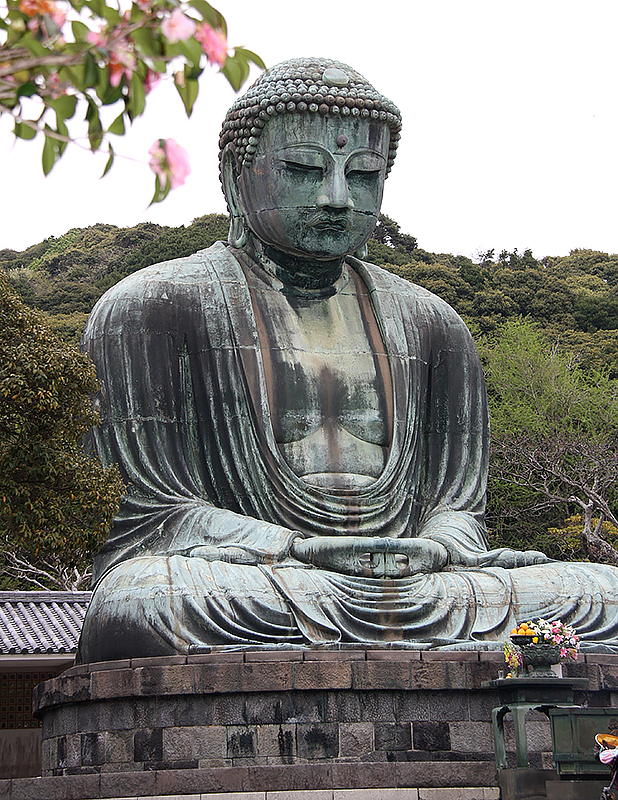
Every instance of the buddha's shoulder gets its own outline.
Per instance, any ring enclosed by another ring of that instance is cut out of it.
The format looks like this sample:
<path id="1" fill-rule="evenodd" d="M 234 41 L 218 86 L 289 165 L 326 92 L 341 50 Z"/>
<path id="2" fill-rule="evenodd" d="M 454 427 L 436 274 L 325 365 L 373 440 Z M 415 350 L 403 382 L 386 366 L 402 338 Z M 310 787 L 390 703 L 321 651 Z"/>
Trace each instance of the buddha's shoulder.
<path id="1" fill-rule="evenodd" d="M 372 291 L 397 298 L 398 305 L 404 306 L 408 305 L 414 309 L 414 313 L 418 313 L 419 309 L 459 321 L 460 317 L 454 309 L 443 299 L 421 286 L 417 285 L 406 279 L 381 267 L 365 262 L 361 262 L 355 259 L 355 265 Z"/>
<path id="2" fill-rule="evenodd" d="M 210 247 L 185 257 L 170 260 L 145 267 L 126 277 L 109 289 L 100 299 L 95 307 L 95 311 L 113 306 L 145 306 L 168 299 L 177 299 L 182 296 L 188 297 L 197 292 L 207 290 L 208 286 L 223 281 L 241 280 L 241 271 L 238 263 L 223 242 L 216 242 Z"/>

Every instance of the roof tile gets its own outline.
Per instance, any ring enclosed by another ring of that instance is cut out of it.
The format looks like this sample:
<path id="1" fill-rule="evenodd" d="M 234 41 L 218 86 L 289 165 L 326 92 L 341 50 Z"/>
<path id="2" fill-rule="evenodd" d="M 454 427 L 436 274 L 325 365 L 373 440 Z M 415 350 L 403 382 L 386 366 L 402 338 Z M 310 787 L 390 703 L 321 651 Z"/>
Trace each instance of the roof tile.
<path id="1" fill-rule="evenodd" d="M 0 591 L 0 654 L 75 653 L 85 613 L 91 597 L 91 592 L 28 591 Z"/>

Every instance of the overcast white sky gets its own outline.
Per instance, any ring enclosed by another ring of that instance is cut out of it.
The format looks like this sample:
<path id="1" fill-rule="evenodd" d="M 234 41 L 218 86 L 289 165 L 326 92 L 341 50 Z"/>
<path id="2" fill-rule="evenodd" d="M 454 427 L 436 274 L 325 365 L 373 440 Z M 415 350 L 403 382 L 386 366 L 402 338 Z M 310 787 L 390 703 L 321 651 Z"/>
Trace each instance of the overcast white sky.
<path id="1" fill-rule="evenodd" d="M 336 58 L 352 65 L 401 108 L 405 120 L 399 154 L 386 186 L 383 209 L 427 250 L 474 255 L 478 250 L 531 247 L 535 256 L 567 254 L 573 248 L 590 248 L 618 253 L 618 3 L 614 0 L 330 0 L 212 0 L 228 20 L 230 44 L 251 47 L 271 66 L 290 57 L 314 55 Z M 13 143 L 10 121 L 0 118 L 0 156 L 2 183 L 0 194 L 0 247 L 22 249 L 47 237 L 100 222 L 129 226 L 148 220 L 167 225 L 185 224 L 205 213 L 226 211 L 217 176 L 217 144 L 220 122 L 235 96 L 226 81 L 213 70 L 202 76 L 200 95 L 192 119 L 188 122 L 172 87 L 159 86 L 150 97 L 148 112 L 114 148 L 142 162 L 118 161 L 108 177 L 98 180 L 105 161 L 80 151 L 66 154 L 46 180 L 40 168 L 41 141 Z M 190 151 L 193 172 L 186 183 L 159 206 L 147 208 L 154 186 L 145 153 L 155 139 L 172 136 Z"/>

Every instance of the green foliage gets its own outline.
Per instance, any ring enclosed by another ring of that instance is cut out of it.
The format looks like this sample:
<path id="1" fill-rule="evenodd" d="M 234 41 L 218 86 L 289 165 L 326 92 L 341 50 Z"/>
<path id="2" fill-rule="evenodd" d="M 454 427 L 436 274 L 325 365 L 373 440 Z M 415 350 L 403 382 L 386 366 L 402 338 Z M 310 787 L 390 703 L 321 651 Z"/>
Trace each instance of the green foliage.
<path id="1" fill-rule="evenodd" d="M 119 267 L 117 272 L 123 276 L 127 275 L 144 267 L 164 261 L 186 256 L 208 247 L 218 240 L 226 240 L 229 227 L 229 220 L 227 216 L 214 214 L 200 217 L 195 219 L 188 228 L 183 227 L 167 229 L 158 237 L 142 245 L 126 255 Z"/>
<path id="2" fill-rule="evenodd" d="M 103 467 L 98 460 L 83 453 L 80 444 L 82 437 L 97 420 L 89 396 L 98 387 L 94 367 L 87 357 L 62 343 L 51 331 L 40 314 L 26 307 L 0 273 L 0 544 L 3 551 L 17 555 L 32 564 L 61 558 L 70 565 L 82 567 L 105 540 L 123 490 L 117 470 Z"/>
<path id="3" fill-rule="evenodd" d="M 486 376 L 492 427 L 492 445 L 487 518 L 500 542 L 523 549 L 556 550 L 560 518 L 569 517 L 578 506 L 589 518 L 594 509 L 615 524 L 613 512 L 618 500 L 614 476 L 618 467 L 618 382 L 610 377 L 607 370 L 584 371 L 569 352 L 547 341 L 535 325 L 521 319 L 508 320 L 494 335 L 483 337 L 479 343 Z M 580 545 L 578 552 L 605 558 L 591 528 L 579 529 Z"/>
<path id="4" fill-rule="evenodd" d="M 589 560 L 582 544 L 582 537 L 583 519 L 580 513 L 567 518 L 559 527 L 550 527 L 546 533 L 539 534 L 538 538 L 539 548 L 549 556 L 558 560 L 575 561 L 585 561 Z M 602 521 L 600 527 L 600 533 L 606 541 L 610 543 L 614 548 L 618 550 L 618 528 L 606 521 Z M 595 528 L 601 519 L 592 517 L 592 523 Z"/>
<path id="5" fill-rule="evenodd" d="M 605 371 L 584 372 L 570 354 L 555 344 L 548 343 L 532 323 L 518 318 L 507 321 L 494 336 L 487 337 L 479 343 L 479 349 L 484 363 L 492 422 L 492 434 L 495 438 L 526 433 L 554 436 L 573 433 L 589 437 L 618 433 L 618 388 Z"/>
<path id="6" fill-rule="evenodd" d="M 247 79 L 251 64 L 264 68 L 261 58 L 247 48 L 239 47 L 230 52 L 226 40 L 226 21 L 206 0 L 190 0 L 182 12 L 175 0 L 160 0 L 153 4 L 134 2 L 127 8 L 101 0 L 28 0 L 8 0 L 0 9 L 0 29 L 3 33 L 0 49 L 0 113 L 13 117 L 14 136 L 27 141 L 43 136 L 42 167 L 45 176 L 51 171 L 86 122 L 88 145 L 93 152 L 104 149 L 109 153 L 103 176 L 111 169 L 115 154 L 109 137 L 124 135 L 128 124 L 145 112 L 148 94 L 157 80 L 170 73 L 187 116 L 191 116 L 199 91 L 199 79 L 207 64 L 216 64 L 236 92 Z M 166 197 L 175 181 L 180 185 L 184 182 L 184 151 L 175 144 L 172 155 L 164 144 L 161 158 L 149 163 L 156 175 L 153 202 L 159 202 Z M 184 32 L 178 36 L 167 28 L 178 14 Z M 21 98 L 29 98 L 25 106 Z"/>
<path id="7" fill-rule="evenodd" d="M 188 255 L 209 246 L 216 241 L 226 239 L 229 221 L 226 215 L 211 214 L 196 218 L 188 227 L 169 228 L 150 223 L 142 223 L 132 228 L 120 228 L 110 225 L 100 224 L 82 229 L 72 229 L 59 238 L 52 237 L 20 253 L 10 250 L 0 251 L 0 271 L 4 270 L 11 284 L 26 304 L 45 312 L 47 321 L 55 332 L 67 343 L 78 344 L 88 314 L 99 297 L 120 279 L 141 268 L 159 262 Z"/>

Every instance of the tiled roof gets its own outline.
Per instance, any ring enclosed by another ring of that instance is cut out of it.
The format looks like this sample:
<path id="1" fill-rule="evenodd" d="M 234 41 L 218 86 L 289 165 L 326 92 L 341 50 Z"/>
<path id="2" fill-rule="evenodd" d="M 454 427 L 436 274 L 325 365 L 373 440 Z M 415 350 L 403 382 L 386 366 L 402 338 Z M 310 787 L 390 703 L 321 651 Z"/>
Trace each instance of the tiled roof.
<path id="1" fill-rule="evenodd" d="M 0 591 L 0 654 L 33 654 L 74 653 L 76 648 L 91 592 L 22 591 Z"/>

